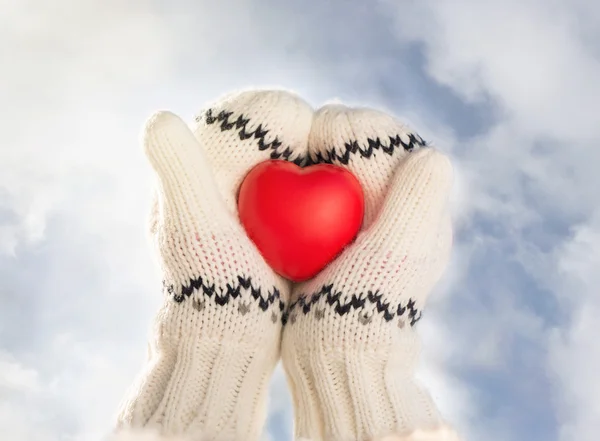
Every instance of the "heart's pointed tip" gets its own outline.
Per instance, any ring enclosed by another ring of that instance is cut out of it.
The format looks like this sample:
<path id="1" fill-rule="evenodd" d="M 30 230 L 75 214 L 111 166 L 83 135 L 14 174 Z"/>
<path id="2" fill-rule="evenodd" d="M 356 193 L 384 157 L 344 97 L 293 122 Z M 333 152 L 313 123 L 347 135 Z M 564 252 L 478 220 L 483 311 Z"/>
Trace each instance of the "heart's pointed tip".
<path id="1" fill-rule="evenodd" d="M 311 279 L 311 277 L 292 277 L 294 278 L 290 278 L 289 280 L 294 283 L 302 283 L 307 281 Z"/>
<path id="2" fill-rule="evenodd" d="M 290 281 L 294 283 L 301 283 L 306 282 L 312 279 L 319 274 L 320 271 L 309 274 L 299 275 L 290 275 L 286 276 L 285 274 L 278 274 Z"/>

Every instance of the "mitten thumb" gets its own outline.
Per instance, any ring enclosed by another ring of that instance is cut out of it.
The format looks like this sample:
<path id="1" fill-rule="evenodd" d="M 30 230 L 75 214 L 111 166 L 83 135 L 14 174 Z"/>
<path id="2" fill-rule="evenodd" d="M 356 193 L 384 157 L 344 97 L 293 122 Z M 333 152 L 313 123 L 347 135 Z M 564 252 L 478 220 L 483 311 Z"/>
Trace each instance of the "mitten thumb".
<path id="1" fill-rule="evenodd" d="M 219 192 L 205 153 L 186 124 L 175 114 L 165 111 L 161 111 L 154 114 L 148 121 L 144 130 L 143 141 L 144 150 L 158 178 L 159 184 L 158 211 L 160 220 L 170 226 L 181 223 L 185 224 L 187 230 L 197 230 L 196 225 L 218 225 L 229 215 Z"/>
<path id="2" fill-rule="evenodd" d="M 397 249 L 404 253 L 411 253 L 414 247 L 429 249 L 428 245 L 433 246 L 439 232 L 452 184 L 453 174 L 451 163 L 445 155 L 431 148 L 424 148 L 408 155 L 399 166 L 391 182 L 391 186 L 381 211 L 374 225 L 367 233 L 370 240 L 386 242 L 390 249 Z"/>

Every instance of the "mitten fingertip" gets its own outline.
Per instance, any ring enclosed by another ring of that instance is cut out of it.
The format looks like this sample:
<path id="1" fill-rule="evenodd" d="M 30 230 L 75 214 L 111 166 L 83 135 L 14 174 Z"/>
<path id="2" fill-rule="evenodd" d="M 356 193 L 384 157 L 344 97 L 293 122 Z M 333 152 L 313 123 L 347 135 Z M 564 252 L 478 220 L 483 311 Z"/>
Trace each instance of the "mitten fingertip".
<path id="1" fill-rule="evenodd" d="M 172 143 L 179 143 L 184 139 L 186 135 L 191 136 L 191 131 L 188 135 L 189 129 L 185 122 L 172 112 L 162 110 L 154 113 L 145 123 L 142 135 L 142 144 L 146 155 L 150 160 L 154 167 L 160 166 L 160 163 L 166 160 L 165 155 L 171 147 Z"/>

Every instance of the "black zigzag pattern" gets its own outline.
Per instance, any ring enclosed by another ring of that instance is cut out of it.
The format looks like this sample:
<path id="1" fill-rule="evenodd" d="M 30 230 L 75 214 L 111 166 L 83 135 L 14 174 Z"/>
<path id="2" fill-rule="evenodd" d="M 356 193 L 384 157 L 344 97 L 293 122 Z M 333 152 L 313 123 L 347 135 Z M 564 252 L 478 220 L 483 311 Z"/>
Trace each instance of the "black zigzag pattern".
<path id="1" fill-rule="evenodd" d="M 271 142 L 266 142 L 266 137 L 269 132 L 269 130 L 263 128 L 262 124 L 259 124 L 254 130 L 250 131 L 247 128 L 250 119 L 241 114 L 234 118 L 233 112 L 222 110 L 215 117 L 213 109 L 208 109 L 204 115 L 205 120 L 207 124 L 211 125 L 219 122 L 221 131 L 237 130 L 241 141 L 254 137 L 258 142 L 258 147 L 260 151 L 271 150 L 271 159 L 282 159 L 289 160 L 293 152 L 289 146 L 281 151 L 282 143 L 276 136 Z M 291 161 L 301 166 L 305 161 L 304 157 L 300 156 Z"/>
<path id="2" fill-rule="evenodd" d="M 198 277 L 194 279 L 190 279 L 189 284 L 181 286 L 177 293 L 174 286 L 163 281 L 163 285 L 165 289 L 175 302 L 181 303 L 192 295 L 196 290 L 204 296 L 214 301 L 217 305 L 222 306 L 227 305 L 232 299 L 236 299 L 242 295 L 242 290 L 249 292 L 252 299 L 258 303 L 259 308 L 263 311 L 267 311 L 272 305 L 276 304 L 282 314 L 285 309 L 285 305 L 277 288 L 273 287 L 270 291 L 265 294 L 261 288 L 253 285 L 250 277 L 241 276 L 237 276 L 237 283 L 227 284 L 225 288 L 216 286 L 207 282 L 206 278 Z"/>
<path id="3" fill-rule="evenodd" d="M 427 143 L 418 135 L 414 133 L 406 134 L 408 141 L 404 141 L 399 134 L 394 137 L 389 136 L 387 145 L 382 142 L 380 138 L 373 139 L 367 138 L 368 145 L 364 147 L 360 146 L 356 140 L 345 143 L 343 151 L 340 155 L 335 148 L 330 148 L 322 152 L 318 152 L 314 158 L 309 156 L 304 165 L 309 165 L 321 163 L 332 163 L 336 162 L 347 165 L 352 155 L 358 154 L 364 158 L 369 158 L 374 155 L 378 150 L 389 155 L 393 155 L 394 151 L 401 148 L 408 152 L 420 147 L 426 147 Z"/>
<path id="4" fill-rule="evenodd" d="M 233 112 L 222 110 L 215 116 L 213 109 L 208 109 L 203 116 L 208 125 L 220 123 L 220 131 L 237 130 L 241 141 L 254 137 L 258 142 L 258 148 L 262 151 L 271 149 L 271 159 L 284 159 L 301 166 L 305 166 L 323 163 L 339 163 L 347 165 L 352 155 L 358 154 L 364 158 L 371 158 L 378 150 L 391 156 L 398 148 L 409 152 L 419 147 L 424 147 L 428 145 L 417 133 L 408 133 L 403 136 L 409 140 L 405 141 L 401 135 L 389 136 L 385 143 L 379 138 L 374 139 L 368 138 L 366 146 L 361 146 L 356 140 L 345 143 L 341 155 L 334 146 L 313 156 L 301 155 L 291 160 L 292 151 L 289 146 L 282 150 L 282 142 L 276 137 L 270 142 L 266 142 L 266 137 L 269 132 L 261 123 L 252 132 L 247 129 L 250 119 L 241 114 L 235 117 Z M 198 119 L 203 118 L 199 115 Z"/>
<path id="5" fill-rule="evenodd" d="M 318 292 L 310 296 L 303 296 L 290 304 L 289 308 L 284 317 L 284 324 L 288 321 L 290 316 L 294 311 L 298 310 L 305 315 L 310 313 L 314 306 L 324 297 L 326 305 L 331 308 L 334 313 L 340 316 L 344 316 L 353 310 L 359 310 L 364 308 L 367 303 L 376 306 L 376 313 L 381 315 L 387 323 L 398 317 L 406 316 L 411 326 L 413 326 L 421 319 L 422 313 L 416 306 L 414 300 L 409 298 L 406 304 L 393 304 L 384 300 L 383 294 L 377 291 L 369 291 L 365 294 L 354 295 L 348 300 L 344 302 L 342 298 L 343 293 L 333 289 L 333 284 L 323 286 Z"/>

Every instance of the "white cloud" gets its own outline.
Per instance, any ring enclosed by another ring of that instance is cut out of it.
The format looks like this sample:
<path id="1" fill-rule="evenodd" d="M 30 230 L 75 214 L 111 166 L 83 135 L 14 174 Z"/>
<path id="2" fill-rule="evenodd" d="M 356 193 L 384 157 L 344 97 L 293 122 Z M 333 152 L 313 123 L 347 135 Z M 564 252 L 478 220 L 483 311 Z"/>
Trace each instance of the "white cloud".
<path id="1" fill-rule="evenodd" d="M 156 83 L 168 73 L 170 64 L 168 35 L 159 14 L 150 7 L 150 2 L 86 1 L 63 1 L 60 6 L 41 1 L 4 1 L 0 37 L 0 52 L 6 61 L 3 65 L 0 84 L 0 116 L 3 122 L 2 157 L 0 164 L 0 196 L 16 215 L 4 230 L 2 247 L 12 253 L 20 241 L 35 241 L 42 238 L 47 217 L 68 203 L 65 198 L 85 173 L 92 181 L 97 173 L 113 173 L 123 179 L 126 170 L 138 161 L 135 139 L 127 131 L 120 108 L 128 102 L 122 97 L 136 91 L 138 87 Z"/>
<path id="2" fill-rule="evenodd" d="M 402 37 L 422 41 L 426 44 L 427 70 L 437 80 L 469 99 L 478 100 L 490 97 L 525 131 L 536 136 L 542 134 L 565 141 L 576 142 L 589 139 L 598 129 L 598 115 L 588 110 L 594 107 L 600 93 L 600 87 L 595 79 L 600 71 L 600 63 L 582 42 L 578 27 L 583 17 L 571 2 L 538 0 L 495 2 L 478 2 L 471 0 L 459 0 L 453 3 L 432 0 L 423 2 L 410 1 L 389 3 L 398 5 L 397 12 L 403 16 L 410 16 L 411 20 L 403 20 L 398 29 Z M 591 9 L 591 3 L 579 2 Z"/>
<path id="3" fill-rule="evenodd" d="M 39 389 L 39 380 L 37 372 L 32 369 L 24 367 L 9 354 L 0 351 L 0 389 L 9 389 L 15 391 L 34 391 Z"/>
<path id="4" fill-rule="evenodd" d="M 600 394 L 600 382 L 597 375 L 600 364 L 600 346 L 597 341 L 597 336 L 600 329 L 597 318 L 600 314 L 600 299 L 598 292 L 600 277 L 598 270 L 600 266 L 600 217 L 598 213 L 589 224 L 580 225 L 574 229 L 571 239 L 556 251 L 557 268 L 560 273 L 561 286 L 558 287 L 559 301 L 562 308 L 568 312 L 569 327 L 554 329 L 550 335 L 549 368 L 550 374 L 558 380 L 557 407 L 561 418 L 564 422 L 561 432 L 561 439 L 579 439 L 583 441 L 596 440 L 600 431 L 600 406 L 597 399 Z"/>

